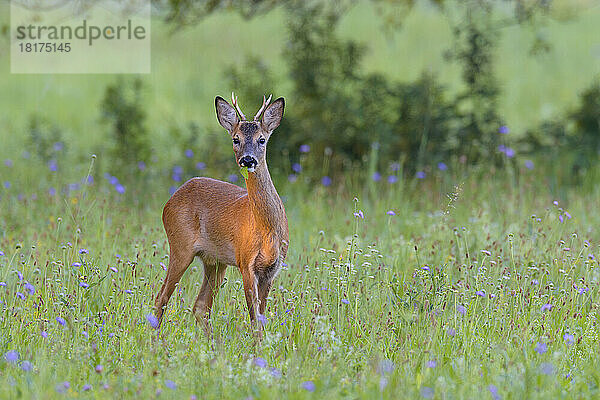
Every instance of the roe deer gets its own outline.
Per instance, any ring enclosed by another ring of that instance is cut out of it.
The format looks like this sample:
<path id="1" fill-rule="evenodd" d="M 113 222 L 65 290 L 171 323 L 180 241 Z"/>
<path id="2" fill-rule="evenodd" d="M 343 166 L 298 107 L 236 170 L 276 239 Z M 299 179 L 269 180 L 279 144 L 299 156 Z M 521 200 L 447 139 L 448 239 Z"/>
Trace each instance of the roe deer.
<path id="1" fill-rule="evenodd" d="M 266 148 L 269 137 L 281 122 L 284 110 L 284 98 L 279 98 L 269 105 L 270 99 L 263 98 L 263 104 L 252 121 L 247 121 L 232 92 L 232 105 L 218 95 L 215 99 L 216 112 L 219 123 L 231 135 L 235 157 L 239 167 L 247 167 L 246 190 L 233 184 L 203 177 L 190 179 L 177 190 L 165 204 L 162 217 L 170 249 L 170 256 L 166 278 L 155 299 L 155 313 L 160 325 L 164 311 L 177 283 L 196 255 L 202 260 L 204 267 L 204 280 L 193 309 L 195 318 L 207 335 L 211 336 L 210 314 L 214 296 L 216 296 L 228 265 L 236 265 L 241 272 L 246 300 L 251 322 L 255 326 L 265 311 L 267 295 L 288 251 L 288 226 L 286 214 L 281 200 L 272 182 L 266 163 Z"/>

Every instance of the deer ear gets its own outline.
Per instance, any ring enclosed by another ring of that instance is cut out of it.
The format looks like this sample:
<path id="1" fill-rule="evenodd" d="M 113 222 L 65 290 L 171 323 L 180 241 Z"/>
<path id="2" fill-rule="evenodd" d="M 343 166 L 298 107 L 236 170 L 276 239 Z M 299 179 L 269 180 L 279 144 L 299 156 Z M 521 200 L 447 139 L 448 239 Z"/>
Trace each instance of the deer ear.
<path id="1" fill-rule="evenodd" d="M 221 126 L 226 129 L 231 134 L 234 128 L 238 124 L 239 120 L 236 112 L 234 108 L 225 100 L 222 97 L 218 96 L 215 99 L 215 107 L 218 120 Z"/>
<path id="2" fill-rule="evenodd" d="M 264 112 L 262 122 L 263 127 L 266 131 L 271 132 L 279 126 L 283 116 L 285 104 L 284 98 L 280 97 L 271 104 Z"/>

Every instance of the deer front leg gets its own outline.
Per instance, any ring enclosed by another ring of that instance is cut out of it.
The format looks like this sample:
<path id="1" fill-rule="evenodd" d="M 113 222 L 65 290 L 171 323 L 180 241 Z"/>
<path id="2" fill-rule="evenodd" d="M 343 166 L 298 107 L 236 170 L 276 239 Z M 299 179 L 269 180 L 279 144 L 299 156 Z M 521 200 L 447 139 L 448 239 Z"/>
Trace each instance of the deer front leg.
<path id="1" fill-rule="evenodd" d="M 244 289 L 250 320 L 253 326 L 260 328 L 260 323 L 257 327 L 257 318 L 259 314 L 259 308 L 258 285 L 257 279 L 253 271 L 249 268 L 241 268 Z"/>

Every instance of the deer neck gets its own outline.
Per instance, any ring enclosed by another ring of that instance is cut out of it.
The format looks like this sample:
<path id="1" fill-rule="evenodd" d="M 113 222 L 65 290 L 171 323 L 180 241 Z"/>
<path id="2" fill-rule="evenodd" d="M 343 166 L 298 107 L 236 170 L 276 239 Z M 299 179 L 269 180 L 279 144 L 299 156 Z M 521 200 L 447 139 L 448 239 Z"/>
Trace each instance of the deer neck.
<path id="1" fill-rule="evenodd" d="M 274 232 L 279 233 L 282 222 L 285 218 L 282 202 L 274 186 L 267 167 L 266 162 L 262 162 L 256 168 L 254 172 L 249 174 L 246 180 L 246 184 L 250 206 L 256 224 L 268 232 Z"/>

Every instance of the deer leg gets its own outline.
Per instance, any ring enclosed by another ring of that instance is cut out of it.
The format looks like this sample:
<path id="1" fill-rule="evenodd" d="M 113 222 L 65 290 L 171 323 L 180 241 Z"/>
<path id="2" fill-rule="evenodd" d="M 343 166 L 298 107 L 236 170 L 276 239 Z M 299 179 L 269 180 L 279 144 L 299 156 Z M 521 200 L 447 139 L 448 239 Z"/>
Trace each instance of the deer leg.
<path id="1" fill-rule="evenodd" d="M 264 315 L 266 310 L 266 303 L 268 295 L 272 287 L 273 283 L 274 277 L 266 276 L 261 276 L 259 279 L 258 285 L 259 307 L 259 311 L 261 315 Z"/>
<path id="2" fill-rule="evenodd" d="M 257 285 L 258 283 L 256 277 L 254 273 L 250 268 L 244 269 L 240 268 L 242 273 L 242 277 L 245 295 L 246 300 L 251 323 L 256 324 L 256 319 L 258 315 L 259 309 L 259 301 Z"/>
<path id="3" fill-rule="evenodd" d="M 203 260 L 204 266 L 204 280 L 198 296 L 194 306 L 194 315 L 198 323 L 200 324 L 208 338 L 212 337 L 212 327 L 210 321 L 210 314 L 214 299 L 218 292 L 225 275 L 226 269 L 226 265 L 218 263 L 211 264 Z"/>
<path id="4" fill-rule="evenodd" d="M 159 327 L 161 323 L 164 311 L 173 292 L 177 283 L 179 282 L 182 276 L 193 260 L 195 255 L 193 251 L 178 251 L 171 248 L 169 262 L 166 276 L 160 291 L 158 293 L 155 300 L 155 314 L 158 320 Z"/>

